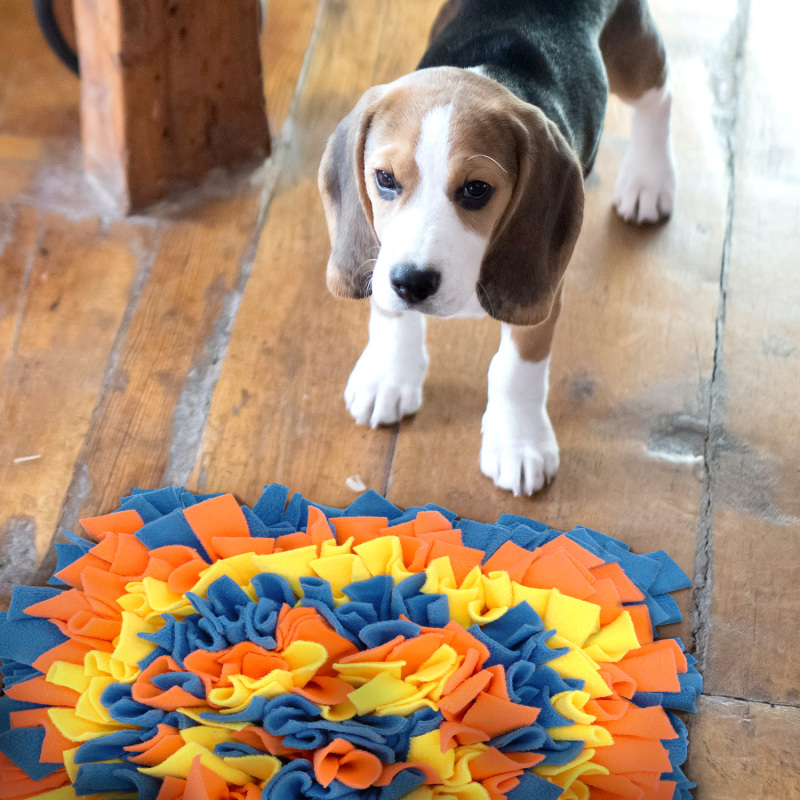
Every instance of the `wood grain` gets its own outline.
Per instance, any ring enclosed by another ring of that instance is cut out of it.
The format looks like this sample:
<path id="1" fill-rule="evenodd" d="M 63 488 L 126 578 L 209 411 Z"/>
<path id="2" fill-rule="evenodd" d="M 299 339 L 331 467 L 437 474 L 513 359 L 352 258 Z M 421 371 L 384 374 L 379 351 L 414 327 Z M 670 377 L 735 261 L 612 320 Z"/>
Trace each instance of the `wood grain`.
<path id="1" fill-rule="evenodd" d="M 22 194 L 31 192 L 41 164 L 42 152 L 42 140 L 28 137 L 0 135 L 0 172 L 3 176 L 0 182 L 0 202 L 11 202 Z"/>
<path id="2" fill-rule="evenodd" d="M 703 36 L 697 34 L 700 18 L 689 1 L 655 8 L 670 51 L 675 97 L 674 135 L 678 145 L 678 196 L 674 217 L 663 226 L 638 228 L 621 223 L 611 207 L 611 191 L 627 136 L 628 110 L 613 99 L 595 173 L 588 181 L 586 215 L 576 254 L 568 269 L 563 311 L 555 335 L 548 408 L 561 446 L 561 468 L 552 487 L 531 498 L 512 498 L 479 472 L 480 424 L 486 400 L 486 369 L 499 340 L 499 325 L 491 321 L 440 321 L 429 326 L 431 362 L 423 407 L 414 419 L 401 424 L 388 497 L 402 506 L 435 501 L 467 517 L 488 521 L 505 512 L 525 514 L 564 530 L 581 523 L 626 540 L 639 552 L 664 548 L 692 575 L 702 491 L 703 445 L 707 427 L 709 387 L 713 362 L 717 288 L 722 255 L 727 178 L 721 144 L 712 123 L 713 100 L 706 87 L 710 76 L 698 55 L 717 46 L 735 11 L 733 3 L 718 3 L 710 20 L 703 9 Z M 690 592 L 679 597 L 685 613 L 689 608 Z M 688 622 L 679 631 L 688 636 Z"/>
<path id="3" fill-rule="evenodd" d="M 81 68 L 81 122 L 86 167 L 123 213 L 144 207 L 183 184 L 195 184 L 213 169 L 255 162 L 269 154 L 269 135 L 264 106 L 259 41 L 259 1 L 245 0 L 222 4 L 214 0 L 174 0 L 170 4 L 155 0 L 75 0 L 75 13 Z"/>
<path id="4" fill-rule="evenodd" d="M 8 401 L 10 384 L 9 377 L 23 307 L 31 270 L 36 253 L 36 244 L 40 229 L 39 225 L 40 217 L 36 209 L 23 209 L 3 205 L 0 209 L 0 412 Z"/>
<path id="5" fill-rule="evenodd" d="M 282 173 L 239 313 L 214 399 L 194 481 L 199 488 L 225 487 L 247 501 L 255 501 L 264 482 L 281 481 L 327 504 L 346 504 L 356 497 L 346 485 L 347 478 L 358 474 L 366 486 L 383 491 L 394 440 L 393 430 L 371 432 L 354 427 L 341 399 L 347 375 L 365 343 L 367 305 L 333 300 L 324 287 L 324 269 L 330 244 L 316 185 L 316 173 L 325 140 L 365 89 L 411 70 L 423 49 L 427 30 L 438 6 L 431 0 L 392 0 L 376 6 L 369 0 L 327 2 L 305 89 L 295 111 L 295 133 L 284 156 Z"/>
<path id="6" fill-rule="evenodd" d="M 215 332 L 224 327 L 227 308 L 239 284 L 242 265 L 256 223 L 259 205 L 259 194 L 251 190 L 242 196 L 205 202 L 183 218 L 165 223 L 147 280 L 135 304 L 124 338 L 118 345 L 114 366 L 94 416 L 93 424 L 73 473 L 71 502 L 61 523 L 72 530 L 80 517 L 97 515 L 135 487 L 154 487 L 161 484 L 172 459 L 181 459 L 183 446 L 196 453 L 182 432 L 202 425 L 204 408 L 190 396 L 202 394 L 206 373 L 214 371 L 211 362 L 223 345 L 215 341 Z"/>
<path id="7" fill-rule="evenodd" d="M 306 56 L 311 36 L 318 13 L 319 0 L 269 0 L 268 11 L 261 39 L 261 50 L 264 80 L 264 92 L 270 128 L 276 134 L 281 131 L 287 118 Z"/>
<path id="8" fill-rule="evenodd" d="M 704 696 L 699 702 L 699 714 L 692 720 L 690 731 L 691 743 L 687 773 L 699 786 L 694 792 L 695 800 L 800 800 L 800 750 L 797 745 L 800 738 L 800 709 L 772 706 Z"/>
<path id="9" fill-rule="evenodd" d="M 79 223 L 48 215 L 42 218 L 34 247 L 10 349 L 5 358 L 3 407 L 0 411 L 0 529 L 8 550 L 2 562 L 27 552 L 30 567 L 46 552 L 69 484 L 69 475 L 87 432 L 103 382 L 107 362 L 121 322 L 131 284 L 138 268 L 138 255 L 147 250 L 147 232 L 123 223 L 105 229 L 95 220 Z M 4 575 L 6 594 L 10 583 L 31 578 L 18 573 Z M 21 244 L 31 234 L 20 235 Z M 33 455 L 38 458 L 18 462 Z"/>
<path id="10" fill-rule="evenodd" d="M 800 477 L 797 445 L 800 440 L 797 393 L 800 382 L 800 286 L 797 279 L 800 202 L 800 118 L 794 105 L 785 101 L 788 77 L 780 54 L 792 46 L 792 22 L 781 17 L 783 6 L 774 0 L 752 5 L 741 93 L 736 148 L 736 188 L 730 263 L 727 278 L 727 301 L 720 362 L 720 394 L 712 442 L 713 555 L 709 645 L 706 672 L 709 693 L 800 705 L 800 633 L 796 587 L 800 584 Z M 793 21 L 800 22 L 800 14 L 792 8 Z"/>

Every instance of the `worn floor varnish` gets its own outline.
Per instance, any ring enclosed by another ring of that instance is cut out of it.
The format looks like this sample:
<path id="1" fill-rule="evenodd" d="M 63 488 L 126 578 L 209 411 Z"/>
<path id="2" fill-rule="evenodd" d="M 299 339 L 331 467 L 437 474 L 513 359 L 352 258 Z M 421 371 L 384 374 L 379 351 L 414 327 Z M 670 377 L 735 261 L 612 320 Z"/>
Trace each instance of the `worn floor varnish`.
<path id="1" fill-rule="evenodd" d="M 484 521 L 511 510 L 563 527 L 583 523 L 627 540 L 637 549 L 667 549 L 695 579 L 696 589 L 678 597 L 687 619 L 677 632 L 691 644 L 706 674 L 706 696 L 695 721 L 689 768 L 701 800 L 787 800 L 800 797 L 800 639 L 796 588 L 800 580 L 800 414 L 800 300 L 796 268 L 800 246 L 800 123 L 787 61 L 799 13 L 778 0 L 652 1 L 671 56 L 675 103 L 674 136 L 679 182 L 675 215 L 666 225 L 638 230 L 618 221 L 609 207 L 614 177 L 626 144 L 629 112 L 612 100 L 596 170 L 588 181 L 586 221 L 568 278 L 566 301 L 554 346 L 549 407 L 562 449 L 562 468 L 553 486 L 531 499 L 513 499 L 478 473 L 478 457 L 488 364 L 498 341 L 498 325 L 490 321 L 435 322 L 429 326 L 430 369 L 422 411 L 399 427 L 372 431 L 355 427 L 342 404 L 343 385 L 366 340 L 366 304 L 333 300 L 323 288 L 328 242 L 315 174 L 326 136 L 366 88 L 413 69 L 441 0 L 271 0 L 263 46 L 268 113 L 275 138 L 273 158 L 256 174 L 214 178 L 196 193 L 124 221 L 108 219 L 81 175 L 77 81 L 55 60 L 38 33 L 29 0 L 0 0 L 0 492 L 0 594 L 47 571 L 50 543 L 58 527 L 75 528 L 79 516 L 104 512 L 133 487 L 175 482 L 207 490 L 227 490 L 252 503 L 264 482 L 280 481 L 325 504 L 345 504 L 353 498 L 354 477 L 403 505 L 432 500 Z"/>

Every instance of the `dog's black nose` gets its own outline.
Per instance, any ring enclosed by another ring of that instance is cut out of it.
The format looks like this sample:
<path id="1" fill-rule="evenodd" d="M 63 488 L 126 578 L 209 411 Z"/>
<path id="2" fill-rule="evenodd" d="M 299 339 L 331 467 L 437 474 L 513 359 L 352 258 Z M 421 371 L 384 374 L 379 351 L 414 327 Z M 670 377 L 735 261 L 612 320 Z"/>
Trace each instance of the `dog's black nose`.
<path id="1" fill-rule="evenodd" d="M 392 288 L 399 297 L 409 303 L 420 303 L 435 293 L 441 284 L 441 274 L 433 269 L 419 268 L 412 265 L 400 265 L 393 268 L 390 273 L 390 280 Z"/>

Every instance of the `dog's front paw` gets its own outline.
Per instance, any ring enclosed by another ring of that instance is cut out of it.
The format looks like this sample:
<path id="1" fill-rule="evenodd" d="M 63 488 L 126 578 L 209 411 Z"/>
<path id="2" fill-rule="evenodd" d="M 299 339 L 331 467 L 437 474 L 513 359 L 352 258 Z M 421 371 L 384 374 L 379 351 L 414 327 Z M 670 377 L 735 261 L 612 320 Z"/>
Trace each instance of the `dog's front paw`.
<path id="1" fill-rule="evenodd" d="M 421 406 L 423 384 L 428 365 L 428 358 L 424 350 L 415 358 L 392 358 L 377 349 L 368 345 L 351 373 L 344 395 L 346 405 L 357 424 L 368 424 L 374 428 L 380 425 L 390 425 L 398 422 L 405 416 L 415 413 Z"/>
<path id="2" fill-rule="evenodd" d="M 523 412 L 502 401 L 489 403 L 482 422 L 482 445 L 480 459 L 481 471 L 499 487 L 511 491 L 516 495 L 530 495 L 552 481 L 559 467 L 559 451 L 553 428 L 545 408 Z"/>

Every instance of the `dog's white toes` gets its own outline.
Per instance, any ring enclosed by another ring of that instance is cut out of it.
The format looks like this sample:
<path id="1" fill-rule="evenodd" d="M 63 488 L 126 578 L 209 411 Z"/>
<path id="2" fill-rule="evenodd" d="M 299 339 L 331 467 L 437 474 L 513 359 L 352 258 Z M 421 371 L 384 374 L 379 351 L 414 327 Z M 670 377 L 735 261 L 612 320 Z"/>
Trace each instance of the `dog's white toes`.
<path id="1" fill-rule="evenodd" d="M 375 395 L 373 409 L 369 422 L 370 426 L 374 428 L 382 424 L 386 425 L 393 424 L 399 421 L 401 417 L 399 405 L 399 394 L 398 387 L 389 385 L 379 385 L 373 389 Z"/>
<path id="2" fill-rule="evenodd" d="M 639 196 L 637 220 L 638 223 L 655 222 L 659 221 L 660 213 L 658 209 L 657 194 L 650 189 L 647 188 L 642 190 Z"/>
<path id="3" fill-rule="evenodd" d="M 405 416 L 415 413 L 420 408 L 422 401 L 422 385 L 413 386 L 405 384 L 400 386 L 392 385 L 381 385 L 377 387 L 373 410 L 369 423 L 373 428 L 383 425 L 388 425 L 396 423 Z"/>
<path id="4" fill-rule="evenodd" d="M 346 405 L 357 424 L 368 424 L 372 427 L 395 424 L 405 416 L 415 413 L 421 407 L 423 382 L 427 366 L 427 357 L 422 358 L 418 363 L 412 364 L 407 361 L 403 363 L 379 358 L 376 354 L 371 353 L 368 347 L 361 356 L 349 378 L 344 397 Z"/>
<path id="5" fill-rule="evenodd" d="M 620 217 L 627 222 L 646 223 L 656 223 L 672 214 L 675 183 L 674 170 L 668 152 L 660 157 L 643 158 L 640 154 L 629 152 L 624 159 L 614 188 L 613 203 Z"/>
<path id="6" fill-rule="evenodd" d="M 671 216 L 674 205 L 674 197 L 675 187 L 673 178 L 672 183 L 659 193 L 657 203 L 658 212 L 662 219 Z"/>
<path id="7" fill-rule="evenodd" d="M 482 445 L 480 459 L 481 471 L 499 487 L 513 492 L 516 496 L 533 494 L 552 481 L 559 467 L 559 454 L 557 442 L 549 419 L 543 410 L 532 413 L 531 418 L 519 424 L 515 424 L 508 415 L 490 406 L 484 416 Z"/>
<path id="8" fill-rule="evenodd" d="M 357 392 L 352 395 L 352 399 L 346 402 L 348 410 L 357 424 L 362 425 L 369 423 L 373 413 L 375 398 L 375 394 L 366 392 Z"/>
<path id="9" fill-rule="evenodd" d="M 541 489 L 552 480 L 558 470 L 558 455 L 557 448 L 544 453 L 538 449 L 537 444 L 516 442 L 500 449 L 484 445 L 481 452 L 481 470 L 486 476 L 491 478 L 498 487 L 513 492 L 514 496 L 530 495 Z"/>
<path id="10" fill-rule="evenodd" d="M 400 387 L 400 412 L 401 416 L 407 416 L 416 413 L 422 405 L 423 394 L 422 393 L 422 384 L 414 385 L 407 384 Z"/>

